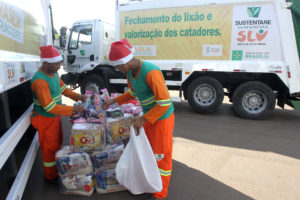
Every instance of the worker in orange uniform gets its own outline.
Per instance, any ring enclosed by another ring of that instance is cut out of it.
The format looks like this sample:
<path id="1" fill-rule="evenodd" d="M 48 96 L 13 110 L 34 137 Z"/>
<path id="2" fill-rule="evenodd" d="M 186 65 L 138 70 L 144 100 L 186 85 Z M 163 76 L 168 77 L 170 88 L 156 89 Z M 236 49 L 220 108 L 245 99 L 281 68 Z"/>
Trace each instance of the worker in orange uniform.
<path id="1" fill-rule="evenodd" d="M 40 46 L 42 65 L 34 75 L 31 81 L 31 87 L 34 103 L 33 112 L 31 118 L 31 122 L 34 128 L 38 129 L 40 148 L 41 146 L 44 173 L 46 182 L 57 183 L 58 178 L 58 174 L 56 165 L 55 154 L 61 147 L 63 138 L 61 119 L 60 115 L 71 116 L 73 112 L 81 112 L 85 109 L 81 106 L 70 106 L 62 105 L 61 93 L 62 94 L 76 101 L 85 101 L 85 96 L 76 93 L 70 90 L 59 77 L 57 72 L 59 69 L 63 59 L 57 49 L 51 46 Z"/>
<path id="2" fill-rule="evenodd" d="M 132 52 L 132 47 L 125 38 L 123 40 L 112 43 L 109 55 L 110 64 L 114 66 L 121 72 L 127 75 L 127 79 L 129 90 L 125 93 L 111 100 L 104 102 L 103 107 L 105 110 L 111 105 L 116 102 L 120 105 L 137 97 L 142 107 L 144 115 L 134 119 L 134 128 L 138 131 L 143 126 L 153 151 L 155 155 L 162 180 L 163 188 L 161 192 L 154 193 L 151 199 L 162 199 L 167 196 L 168 188 L 172 170 L 172 134 L 174 127 L 174 108 L 167 89 L 163 75 L 158 66 L 151 63 L 134 58 Z"/>

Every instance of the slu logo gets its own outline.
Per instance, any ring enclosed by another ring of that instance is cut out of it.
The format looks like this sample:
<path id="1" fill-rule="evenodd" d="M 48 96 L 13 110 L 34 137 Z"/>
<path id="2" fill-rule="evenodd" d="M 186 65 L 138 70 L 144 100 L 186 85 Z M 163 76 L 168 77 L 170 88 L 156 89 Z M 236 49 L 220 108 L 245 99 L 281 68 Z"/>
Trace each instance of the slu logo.
<path id="1" fill-rule="evenodd" d="M 233 50 L 232 53 L 232 60 L 242 60 L 243 55 L 243 51 L 241 50 Z"/>
<path id="2" fill-rule="evenodd" d="M 83 56 L 85 55 L 85 50 L 80 50 L 80 55 Z"/>
<path id="3" fill-rule="evenodd" d="M 251 35 L 253 35 L 251 30 L 249 31 L 243 31 L 245 30 L 239 31 L 237 41 L 241 42 L 245 42 L 247 40 L 249 42 L 261 41 L 264 40 L 268 33 L 268 31 L 264 31 L 262 28 L 258 33 L 255 33 L 255 37 L 253 39 L 253 36 Z"/>
<path id="4" fill-rule="evenodd" d="M 247 10 L 249 17 L 258 18 L 261 8 L 262 7 L 257 7 L 251 6 L 253 7 L 248 7 Z"/>

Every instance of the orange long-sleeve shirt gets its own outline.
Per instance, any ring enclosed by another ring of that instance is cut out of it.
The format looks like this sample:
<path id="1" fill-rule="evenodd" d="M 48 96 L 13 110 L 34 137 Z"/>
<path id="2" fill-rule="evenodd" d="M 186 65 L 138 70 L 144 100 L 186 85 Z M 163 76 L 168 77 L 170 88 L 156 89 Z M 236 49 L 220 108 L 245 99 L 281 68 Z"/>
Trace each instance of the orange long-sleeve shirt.
<path id="1" fill-rule="evenodd" d="M 169 95 L 167 87 L 166 87 L 164 79 L 161 72 L 158 70 L 152 70 L 147 74 L 146 78 L 146 82 L 149 87 L 150 87 L 154 94 L 155 98 L 156 101 L 168 99 L 170 99 L 170 95 Z M 144 114 L 145 119 L 149 122 L 153 124 L 154 123 L 168 110 L 170 106 L 161 106 L 157 104 L 155 104 L 155 106 L 148 111 L 148 112 Z M 127 91 L 127 92 L 115 98 L 115 101 L 120 105 L 127 102 L 128 101 L 134 99 L 135 97 L 131 95 L 129 91 Z M 127 79 L 128 85 L 131 91 L 135 92 L 134 91 L 132 87 L 128 78 Z M 134 78 L 138 77 L 140 73 L 138 71 L 137 77 Z"/>
<path id="2" fill-rule="evenodd" d="M 53 100 L 51 96 L 48 83 L 44 80 L 40 79 L 36 79 L 32 84 L 31 88 L 35 93 L 37 97 L 40 104 L 44 107 L 50 104 Z M 72 115 L 73 107 L 74 106 L 69 106 L 56 104 L 53 109 L 50 110 L 49 113 L 59 115 L 70 116 Z M 66 87 L 62 92 L 63 95 L 68 97 L 75 101 L 78 101 L 78 97 L 79 95 L 68 88 Z M 65 86 L 64 82 L 60 79 L 60 87 L 63 88 L 61 87 Z"/>

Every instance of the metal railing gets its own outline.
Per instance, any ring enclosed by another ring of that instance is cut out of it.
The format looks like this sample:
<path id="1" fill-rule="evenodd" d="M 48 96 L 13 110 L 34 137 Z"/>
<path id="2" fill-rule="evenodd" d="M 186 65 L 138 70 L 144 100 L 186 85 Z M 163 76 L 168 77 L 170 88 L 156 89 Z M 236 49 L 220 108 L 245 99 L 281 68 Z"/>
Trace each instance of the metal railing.
<path id="1" fill-rule="evenodd" d="M 0 169 L 1 169 L 11 154 L 30 125 L 30 118 L 33 105 L 31 105 L 13 125 L 9 129 L 0 139 Z M 36 133 L 28 150 L 25 157 L 12 186 L 6 199 L 11 200 L 19 200 L 22 196 L 35 159 L 38 149 L 39 149 L 38 134 Z"/>

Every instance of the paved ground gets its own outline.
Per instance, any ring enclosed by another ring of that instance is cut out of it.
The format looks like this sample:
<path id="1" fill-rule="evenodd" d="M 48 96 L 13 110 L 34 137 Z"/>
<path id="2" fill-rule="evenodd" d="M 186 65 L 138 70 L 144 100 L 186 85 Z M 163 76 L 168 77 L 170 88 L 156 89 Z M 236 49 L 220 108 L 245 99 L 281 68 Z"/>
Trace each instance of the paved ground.
<path id="1" fill-rule="evenodd" d="M 234 115 L 230 104 L 223 104 L 217 114 L 203 115 L 194 113 L 186 102 L 182 103 L 175 103 L 175 113 L 176 123 L 174 133 L 173 172 L 168 199 L 173 200 L 226 199 L 270 199 L 275 200 L 283 199 L 287 200 L 300 199 L 300 112 L 296 111 L 276 109 L 268 119 L 263 121 L 247 120 L 240 119 Z M 85 197 L 59 195 L 57 187 L 49 186 L 43 182 L 40 155 L 36 160 L 23 196 L 23 200 L 86 199 Z M 134 196 L 125 191 L 103 195 L 93 194 L 89 199 L 115 200 L 122 199 L 136 200 L 145 199 L 145 195 Z M 68 141 L 70 125 L 65 117 L 64 120 L 65 143 Z"/>

